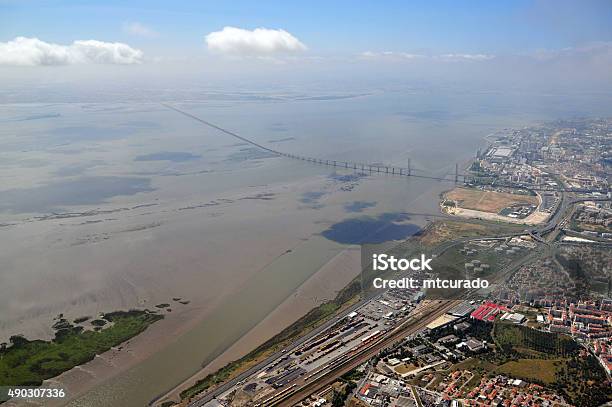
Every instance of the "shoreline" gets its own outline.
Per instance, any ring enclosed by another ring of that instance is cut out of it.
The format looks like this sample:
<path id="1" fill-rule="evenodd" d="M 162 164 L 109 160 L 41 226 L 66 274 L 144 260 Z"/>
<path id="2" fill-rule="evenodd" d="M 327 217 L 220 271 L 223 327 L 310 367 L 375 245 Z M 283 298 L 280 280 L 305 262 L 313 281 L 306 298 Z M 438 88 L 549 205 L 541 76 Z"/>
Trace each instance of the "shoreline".
<path id="1" fill-rule="evenodd" d="M 276 309 L 256 326 L 235 343 L 229 347 L 220 355 L 205 366 L 199 371 L 173 388 L 173 389 L 154 399 L 149 405 L 160 406 L 165 401 L 171 401 L 183 405 L 180 395 L 180 392 L 193 386 L 198 379 L 210 374 L 218 372 L 229 363 L 235 360 L 239 360 L 243 356 L 245 356 L 260 344 L 256 343 L 251 345 L 243 344 L 246 346 L 242 355 L 231 357 L 229 352 L 237 347 L 242 348 L 244 338 L 251 335 L 263 326 L 264 322 L 269 320 L 272 316 L 280 311 L 293 297 L 289 297 L 283 302 Z M 432 202 L 439 202 L 439 197 L 445 190 L 438 185 L 433 185 L 408 202 L 412 204 L 418 201 L 428 198 L 432 198 Z M 321 305 L 316 303 L 310 306 L 307 306 L 301 314 L 297 314 L 287 321 L 286 327 L 290 327 L 294 323 L 314 309 Z M 416 216 L 422 219 L 419 223 L 421 231 L 431 227 L 433 221 L 428 214 L 420 214 Z M 345 249 L 322 267 L 306 281 L 303 283 L 304 285 L 318 276 L 322 270 L 349 249 Z M 338 285 L 334 293 L 337 293 L 348 287 L 353 278 L 348 278 L 345 284 Z M 266 334 L 268 339 L 274 338 L 277 334 L 283 332 L 283 327 L 277 330 L 279 331 L 272 334 Z M 359 257 L 356 265 L 361 271 L 361 254 L 359 250 Z M 300 286 L 294 296 L 304 287 Z M 267 339 L 261 339 L 260 343 L 265 343 Z M 335 294 L 328 299 L 331 300 L 335 297 Z M 326 302 L 324 297 L 320 303 Z M 326 284 L 325 288 L 329 288 Z"/>
<path id="2" fill-rule="evenodd" d="M 177 395 L 185 388 L 191 386 L 196 380 L 234 360 L 239 358 L 275 335 L 320 304 L 331 299 L 359 273 L 361 256 L 359 247 L 350 247 L 340 252 L 303 283 L 298 289 L 263 320 L 190 378 L 155 400 L 155 404 L 151 401 L 151 405 L 155 405 Z M 47 400 L 45 406 L 57 407 L 66 405 L 105 382 L 137 365 L 161 349 L 171 344 L 173 338 L 177 338 L 189 331 L 200 322 L 202 317 L 200 307 L 192 307 L 183 310 L 165 314 L 165 318 L 141 333 L 99 355 L 92 360 L 44 381 L 42 386 L 64 388 L 69 397 L 62 399 Z M 19 401 L 15 402 L 6 402 L 6 407 L 38 406 L 38 404 Z M 204 310 L 203 315 L 207 314 L 211 310 Z"/>
<path id="3" fill-rule="evenodd" d="M 92 390 L 106 381 L 128 370 L 149 357 L 153 354 L 171 343 L 170 338 L 179 336 L 187 332 L 195 326 L 200 319 L 196 316 L 189 316 L 198 311 L 197 307 L 164 314 L 164 318 L 156 323 L 151 325 L 144 331 L 101 354 L 96 355 L 92 360 L 77 366 L 54 377 L 43 381 L 42 387 L 62 388 L 66 391 L 67 397 L 62 399 L 53 399 L 45 400 L 45 406 L 52 407 L 64 406 L 87 392 Z M 10 402 L 6 404 L 7 407 L 38 406 L 39 404 L 24 402 Z"/>
<path id="4" fill-rule="evenodd" d="M 275 310 L 217 357 L 189 378 L 155 400 L 151 405 L 157 406 L 166 401 L 180 402 L 180 393 L 193 385 L 199 380 L 223 367 L 227 364 L 244 356 L 257 347 L 276 335 L 317 306 L 334 298 L 339 291 L 347 285 L 359 274 L 361 265 L 361 252 L 359 247 L 350 247 L 339 253 L 302 284 L 292 295 L 279 304 Z"/>
<path id="5" fill-rule="evenodd" d="M 160 368 L 160 359 L 176 356 L 177 349 L 183 349 L 187 346 L 199 346 L 203 349 L 214 349 L 210 352 L 213 361 L 222 354 L 229 355 L 226 345 L 221 346 L 218 342 L 219 338 L 210 338 L 203 329 L 211 329 L 211 323 L 219 322 L 214 315 L 218 307 L 246 290 L 251 290 L 249 282 L 278 277 L 289 267 L 295 268 L 295 255 L 316 261 L 322 261 L 312 273 L 302 267 L 294 270 L 290 279 L 306 278 L 295 287 L 300 287 L 323 269 L 327 263 L 341 252 L 347 250 L 347 246 L 329 240 L 320 235 L 320 231 L 334 223 L 328 218 L 335 218 L 347 198 L 340 200 L 331 194 L 326 201 L 328 209 L 325 214 L 316 213 L 317 220 L 305 227 L 300 226 L 292 236 L 292 243 L 288 244 L 288 239 L 274 239 L 273 246 L 267 241 L 261 250 L 255 250 L 264 243 L 257 243 L 249 249 L 254 252 L 267 254 L 268 258 L 260 261 L 259 267 L 255 269 L 232 290 L 218 295 L 213 302 L 191 292 L 180 293 L 184 299 L 190 300 L 190 304 L 172 306 L 173 311 L 165 314 L 165 319 L 123 345 L 121 350 L 114 349 L 96 357 L 90 362 L 72 369 L 46 382 L 50 386 L 61 386 L 65 388 L 69 397 L 62 400 L 53 400 L 48 403 L 49 407 L 69 405 L 76 406 L 85 403 L 96 405 L 117 397 L 112 395 L 121 392 L 143 379 L 142 373 Z M 326 299 L 335 298 L 334 294 L 348 284 L 353 277 L 346 277 L 345 281 L 330 278 L 322 284 L 315 285 L 307 292 L 299 288 L 292 307 L 287 307 L 293 312 L 282 315 L 276 312 L 280 322 L 269 322 L 274 320 L 270 315 L 279 305 L 295 297 L 295 289 L 283 294 L 283 298 L 264 316 L 267 326 L 262 324 L 258 335 L 253 331 L 248 338 L 253 338 L 253 342 L 240 338 L 263 320 L 252 320 L 253 326 L 241 325 L 247 327 L 244 334 L 236 335 L 228 345 L 239 355 L 238 346 L 242 343 L 242 352 L 246 352 L 273 334 L 261 333 L 282 331 L 282 327 L 290 325 Z M 144 405 L 160 393 L 202 369 L 202 362 L 207 357 L 194 357 L 189 352 L 194 369 L 185 374 L 185 360 L 177 361 L 178 368 L 171 373 L 180 379 L 164 389 L 165 384 L 151 383 L 147 385 L 153 389 L 145 400 L 140 395 L 145 389 L 130 398 L 141 397 Z M 439 185 L 428 186 L 410 201 L 423 203 L 433 196 L 432 191 L 439 193 Z M 309 189 L 326 181 L 328 177 L 317 177 L 306 186 L 296 187 L 294 183 L 290 184 L 293 192 Z M 309 210 L 299 212 L 289 220 L 291 224 L 296 224 L 315 213 Z M 250 205 L 264 205 L 269 206 L 269 202 L 251 201 L 241 201 Z M 426 216 L 416 215 L 416 222 L 426 224 Z M 234 213 L 243 206 L 227 208 L 227 215 Z M 276 200 L 277 204 L 286 204 L 292 196 Z M 155 301 L 150 297 L 146 303 L 168 302 L 158 297 Z M 184 218 L 172 228 L 183 227 L 188 219 Z M 367 185 L 380 188 L 380 184 L 377 179 Z M 246 257 L 232 259 L 242 264 L 246 261 Z M 278 230 L 276 222 L 266 229 Z M 193 226 L 189 224 L 185 233 L 191 234 Z M 216 276 L 222 269 L 228 271 L 227 267 L 214 269 Z M 271 188 L 267 185 L 266 190 L 280 190 L 282 186 Z M 314 253 L 323 253 L 323 255 L 312 259 Z M 199 289 L 199 285 L 192 285 L 190 290 Z M 211 221 L 217 222 L 219 218 L 214 216 Z M 320 294 L 331 288 L 327 295 Z M 195 271 L 184 276 L 190 278 Z M 300 247 L 299 254 L 295 249 L 296 245 Z M 381 206 L 380 211 L 390 210 Z M 286 228 L 280 235 L 286 235 Z M 140 233 L 151 234 L 148 230 Z M 358 268 L 352 276 L 358 274 Z M 186 251 L 182 249 L 177 255 Z M 211 280 L 213 286 L 218 284 Z M 202 339 L 209 341 L 203 344 Z M 236 359 L 230 356 L 227 360 Z M 159 228 L 155 231 L 164 231 Z"/>

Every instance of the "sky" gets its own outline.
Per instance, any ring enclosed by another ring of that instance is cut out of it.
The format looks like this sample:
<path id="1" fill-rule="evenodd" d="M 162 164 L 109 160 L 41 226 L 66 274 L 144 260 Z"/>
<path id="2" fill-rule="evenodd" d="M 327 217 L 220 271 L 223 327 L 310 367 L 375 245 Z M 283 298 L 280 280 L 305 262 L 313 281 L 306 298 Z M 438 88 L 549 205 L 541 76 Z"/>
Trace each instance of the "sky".
<path id="1" fill-rule="evenodd" d="M 349 68 L 356 73 L 378 73 L 382 76 L 406 74 L 415 78 L 462 80 L 466 78 L 502 78 L 527 84 L 568 80 L 593 86 L 612 86 L 612 0 L 425 1 L 234 1 L 71 1 L 0 1 L 0 71 L 11 77 L 16 75 L 15 67 L 79 66 L 81 71 L 100 72 L 112 65 L 139 65 L 132 71 L 153 71 L 165 69 L 170 76 L 180 71 L 180 64 L 192 74 L 202 73 L 212 78 L 231 74 L 247 76 L 273 72 L 306 76 L 337 74 Z"/>

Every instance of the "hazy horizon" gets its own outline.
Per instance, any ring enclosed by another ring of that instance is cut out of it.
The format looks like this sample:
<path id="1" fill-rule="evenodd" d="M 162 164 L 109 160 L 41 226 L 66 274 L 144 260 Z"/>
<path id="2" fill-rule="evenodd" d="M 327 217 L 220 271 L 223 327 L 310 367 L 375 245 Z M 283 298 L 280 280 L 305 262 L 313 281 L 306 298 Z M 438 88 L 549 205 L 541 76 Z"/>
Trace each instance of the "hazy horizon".
<path id="1" fill-rule="evenodd" d="M 275 1 L 255 6 L 244 2 L 224 5 L 186 1 L 167 6 L 162 2 L 86 4 L 0 1 L 0 83 L 4 89 L 0 96 L 0 102 L 68 101 L 70 97 L 80 98 L 112 92 L 118 97 L 138 98 L 141 92 L 150 98 L 163 97 L 167 89 L 232 90 L 277 92 L 302 91 L 358 92 L 411 87 L 447 87 L 474 91 L 511 92 L 599 93 L 612 91 L 612 3 L 605 1 L 525 1 L 511 2 L 474 2 L 464 5 L 443 1 L 410 4 L 365 2 L 358 7 L 346 2 L 318 2 L 296 7 Z M 61 88 L 65 93 L 72 88 L 73 92 L 63 99 L 50 96 Z"/>
<path id="2" fill-rule="evenodd" d="M 68 391 L 68 397 L 49 405 L 141 406 L 195 374 L 239 358 L 316 307 L 323 305 L 322 319 L 306 324 L 323 330 L 329 304 L 341 297 L 338 310 L 357 306 L 358 289 L 349 289 L 361 271 L 359 245 L 414 242 L 441 225 L 436 239 L 459 239 L 456 245 L 469 245 L 462 237 L 504 233 L 502 239 L 518 238 L 513 224 L 507 237 L 495 211 L 532 212 L 537 206 L 503 197 L 505 205 L 465 222 L 446 212 L 448 190 L 482 181 L 483 197 L 498 194 L 507 182 L 551 184 L 557 140 L 567 122 L 550 122 L 581 117 L 612 117 L 612 1 L 554 1 L 550 0 L 405 2 L 401 1 L 219 2 L 145 0 L 92 2 L 0 0 L 0 316 L 0 352 L 13 335 L 51 341 L 68 322 L 107 334 L 95 316 L 120 310 L 153 311 L 164 319 L 122 340 L 84 366 L 56 371 L 52 381 Z M 605 136 L 581 150 L 568 150 L 568 163 L 600 160 Z M 494 143 L 516 146 L 516 155 L 498 159 Z M 360 324 L 383 334 L 394 323 L 385 316 L 375 324 Z M 362 169 L 347 162 L 393 167 L 389 174 Z M 291 155 L 345 163 L 344 168 L 296 159 Z M 564 197 L 562 190 L 538 199 L 540 208 Z M 482 170 L 479 151 L 495 156 L 495 163 Z M 526 239 L 539 242 L 541 230 L 530 224 Z M 32 366 L 38 372 L 46 358 Z M 352 337 L 361 346 L 366 338 Z"/>

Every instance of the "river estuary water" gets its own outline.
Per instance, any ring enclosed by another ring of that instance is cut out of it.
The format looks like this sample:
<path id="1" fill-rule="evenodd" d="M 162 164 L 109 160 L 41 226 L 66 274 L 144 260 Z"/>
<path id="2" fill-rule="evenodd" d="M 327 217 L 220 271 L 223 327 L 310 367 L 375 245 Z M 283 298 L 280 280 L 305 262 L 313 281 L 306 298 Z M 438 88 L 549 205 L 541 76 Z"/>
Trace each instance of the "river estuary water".
<path id="1" fill-rule="evenodd" d="M 155 103 L 58 103 L 9 105 L 1 119 L 0 146 L 0 340 L 21 332 L 29 338 L 50 338 L 53 317 L 61 313 L 69 319 L 120 309 L 170 304 L 164 320 L 151 327 L 151 344 L 135 338 L 125 349 L 133 355 L 98 360 L 59 378 L 57 383 L 68 388 L 72 406 L 141 406 L 203 367 L 260 322 L 330 260 L 347 247 L 361 243 L 407 238 L 438 213 L 438 194 L 452 185 L 444 182 L 367 174 L 324 167 L 272 156 Z M 293 99 L 274 98 L 223 100 L 170 101 L 178 107 L 276 150 L 321 158 L 402 165 L 410 159 L 413 170 L 441 177 L 454 171 L 455 163 L 465 163 L 484 144 L 483 137 L 501 129 L 565 116 L 603 114 L 609 100 L 599 103 L 591 96 L 574 96 L 559 104 L 558 95 L 538 95 L 528 98 L 483 93 L 406 91 Z"/>

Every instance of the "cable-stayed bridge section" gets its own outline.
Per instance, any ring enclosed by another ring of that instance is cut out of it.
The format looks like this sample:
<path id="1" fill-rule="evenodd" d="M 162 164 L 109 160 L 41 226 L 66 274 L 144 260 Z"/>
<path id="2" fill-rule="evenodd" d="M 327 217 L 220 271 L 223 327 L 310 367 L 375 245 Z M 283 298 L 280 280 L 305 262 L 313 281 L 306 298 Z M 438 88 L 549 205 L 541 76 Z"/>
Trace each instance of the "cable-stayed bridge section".
<path id="1" fill-rule="evenodd" d="M 199 117 L 168 104 L 162 102 L 162 105 L 179 113 L 210 127 L 270 153 L 283 157 L 308 162 L 315 164 L 348 169 L 358 170 L 367 173 L 375 173 L 428 179 L 440 181 L 455 182 L 466 181 L 466 175 L 458 173 L 458 165 L 456 165 L 454 177 L 450 178 L 421 174 L 415 174 L 411 168 L 409 159 L 407 167 L 402 167 L 377 164 L 371 164 L 349 161 L 334 160 L 303 156 L 298 154 L 284 152 L 270 148 L 212 123 Z"/>
<path id="2" fill-rule="evenodd" d="M 190 113 L 177 108 L 166 103 L 160 103 L 164 106 L 203 124 L 258 148 L 278 156 L 308 162 L 319 165 L 323 165 L 341 168 L 357 170 L 367 173 L 385 174 L 397 176 L 420 178 L 446 182 L 461 183 L 473 182 L 474 177 L 467 174 L 459 173 L 459 165 L 455 164 L 455 172 L 445 176 L 437 176 L 424 174 L 411 168 L 409 159 L 407 167 L 402 167 L 377 164 L 371 164 L 348 161 L 334 160 L 303 156 L 298 154 L 284 152 L 270 148 L 212 123 Z M 550 192 L 554 190 L 543 186 L 526 185 L 517 185 L 499 184 L 498 187 L 514 189 Z M 594 191 L 584 188 L 555 188 L 554 191 L 561 192 L 589 193 Z M 415 171 L 420 173 L 415 174 Z"/>

